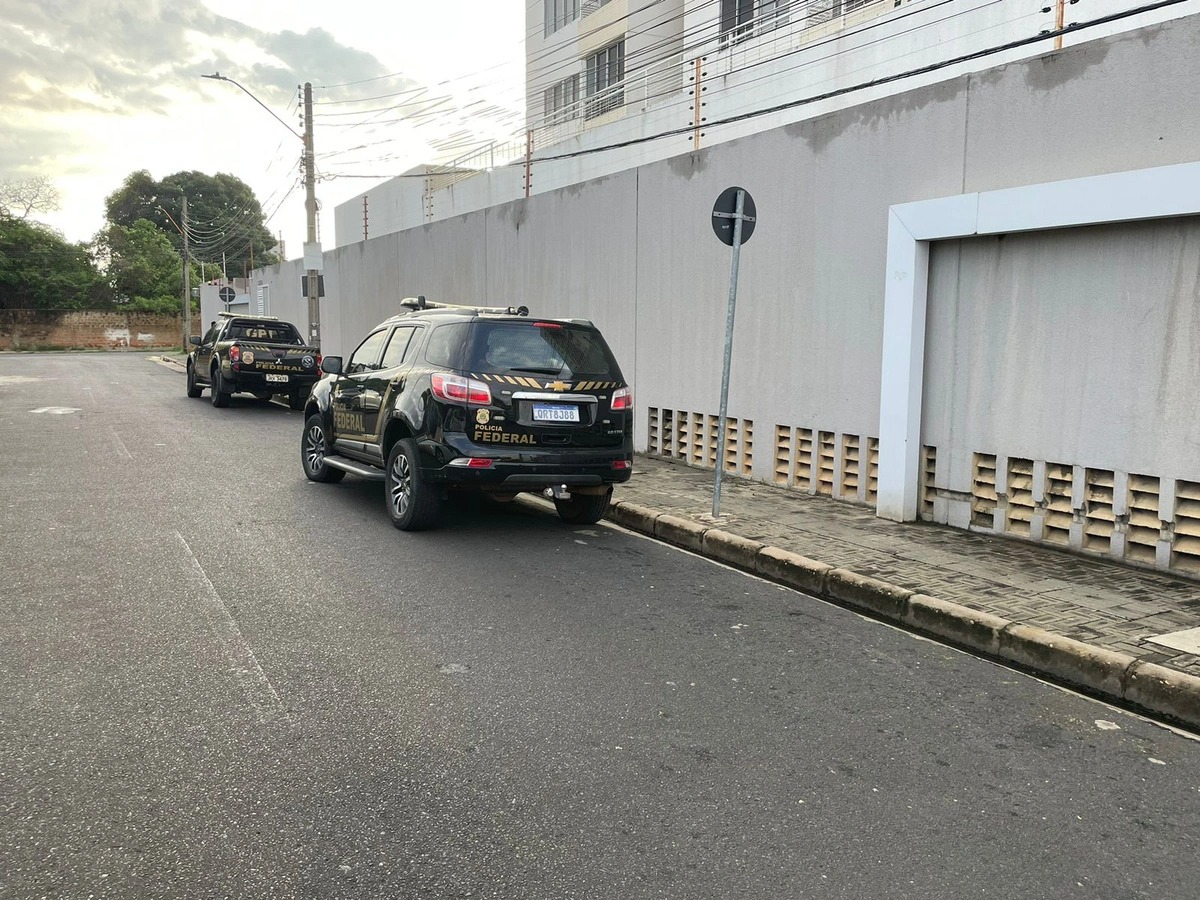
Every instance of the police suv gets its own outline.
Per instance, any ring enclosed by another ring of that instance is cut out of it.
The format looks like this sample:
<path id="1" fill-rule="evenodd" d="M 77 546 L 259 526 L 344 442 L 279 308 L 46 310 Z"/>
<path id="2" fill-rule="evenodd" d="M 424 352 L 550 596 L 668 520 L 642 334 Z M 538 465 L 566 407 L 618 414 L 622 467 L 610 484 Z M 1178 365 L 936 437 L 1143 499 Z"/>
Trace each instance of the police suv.
<path id="1" fill-rule="evenodd" d="M 632 393 L 600 331 L 589 321 L 530 317 L 525 307 L 497 309 L 431 303 L 420 297 L 401 302 L 406 311 L 376 326 L 346 360 L 327 355 L 320 366 L 327 375 L 315 385 L 306 405 L 300 458 L 307 478 L 319 482 L 339 482 L 346 473 L 384 482 L 386 508 L 395 527 L 412 531 L 433 525 L 447 492 L 474 491 L 503 502 L 529 490 L 551 497 L 563 521 L 592 524 L 602 518 L 615 484 L 629 480 L 632 469 Z"/>

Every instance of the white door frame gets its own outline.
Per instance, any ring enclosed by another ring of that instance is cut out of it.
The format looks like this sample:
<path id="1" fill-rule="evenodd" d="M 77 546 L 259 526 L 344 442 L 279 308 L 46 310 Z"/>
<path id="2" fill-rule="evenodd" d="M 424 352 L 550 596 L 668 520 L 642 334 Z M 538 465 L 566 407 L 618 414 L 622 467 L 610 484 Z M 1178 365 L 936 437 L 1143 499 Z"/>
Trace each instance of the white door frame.
<path id="1" fill-rule="evenodd" d="M 921 407 L 923 388 L 929 252 L 932 241 L 1200 214 L 1200 161 L 894 205 L 889 208 L 881 378 L 877 516 L 897 521 L 915 521 L 920 497 Z"/>

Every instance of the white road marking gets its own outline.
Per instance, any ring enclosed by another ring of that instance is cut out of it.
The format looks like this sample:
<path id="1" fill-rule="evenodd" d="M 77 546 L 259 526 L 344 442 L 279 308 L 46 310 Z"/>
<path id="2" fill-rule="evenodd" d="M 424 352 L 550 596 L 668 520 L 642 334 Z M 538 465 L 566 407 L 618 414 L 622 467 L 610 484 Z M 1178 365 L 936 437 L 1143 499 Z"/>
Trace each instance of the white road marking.
<path id="1" fill-rule="evenodd" d="M 117 448 L 117 455 L 126 459 L 132 459 L 132 455 L 120 437 L 114 429 L 110 429 L 111 434 Z"/>
<path id="2" fill-rule="evenodd" d="M 253 650 L 245 639 L 236 621 L 207 575 L 186 539 L 178 532 L 174 534 L 184 549 L 203 585 L 209 601 L 204 608 L 212 634 L 221 642 L 231 666 L 231 670 L 241 683 L 249 701 L 263 724 L 281 719 L 288 724 L 293 724 L 277 693 L 258 661 Z"/>
<path id="3" fill-rule="evenodd" d="M 72 414 L 81 411 L 80 409 L 68 407 L 41 407 L 30 411 L 34 414 L 46 414 L 61 415 Z"/>

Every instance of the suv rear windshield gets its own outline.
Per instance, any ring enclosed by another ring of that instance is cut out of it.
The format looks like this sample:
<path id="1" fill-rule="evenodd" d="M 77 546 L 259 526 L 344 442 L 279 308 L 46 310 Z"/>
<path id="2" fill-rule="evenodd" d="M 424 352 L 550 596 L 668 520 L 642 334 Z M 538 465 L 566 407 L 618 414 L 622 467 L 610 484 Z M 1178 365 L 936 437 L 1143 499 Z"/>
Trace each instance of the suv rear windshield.
<path id="1" fill-rule="evenodd" d="M 302 345 L 303 342 L 297 330 L 292 324 L 284 322 L 263 322 L 234 320 L 230 324 L 225 335 L 226 339 L 261 340 L 269 343 Z"/>
<path id="2" fill-rule="evenodd" d="M 601 334 L 595 329 L 566 323 L 529 321 L 523 322 L 474 320 L 466 334 L 466 323 L 443 326 L 435 331 L 427 358 L 435 364 L 446 364 L 450 360 L 432 358 L 443 355 L 435 347 L 455 347 L 464 364 L 452 367 L 472 372 L 502 373 L 507 372 L 529 373 L 564 378 L 587 378 L 621 381 L 622 377 L 615 359 Z M 439 341 L 443 331 L 449 340 Z"/>

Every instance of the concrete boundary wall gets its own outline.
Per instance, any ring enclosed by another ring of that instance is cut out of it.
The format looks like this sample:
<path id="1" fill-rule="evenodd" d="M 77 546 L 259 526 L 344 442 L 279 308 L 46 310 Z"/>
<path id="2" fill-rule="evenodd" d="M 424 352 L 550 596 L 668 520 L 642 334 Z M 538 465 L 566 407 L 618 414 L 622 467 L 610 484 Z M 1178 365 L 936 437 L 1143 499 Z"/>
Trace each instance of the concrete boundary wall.
<path id="1" fill-rule="evenodd" d="M 972 74 L 602 178 L 332 251 L 325 256 L 324 350 L 348 354 L 369 325 L 397 311 L 399 297 L 422 293 L 433 299 L 526 305 L 538 313 L 590 317 L 606 331 L 636 395 L 638 450 L 655 448 L 705 464 L 705 441 L 717 410 L 730 252 L 711 233 L 710 210 L 719 191 L 735 183 L 749 190 L 758 204 L 757 230 L 742 255 L 729 415 L 736 421 L 739 455 L 726 463 L 755 478 L 872 504 L 887 454 L 880 415 L 895 413 L 883 360 L 890 210 L 904 204 L 983 193 L 1195 162 L 1200 154 L 1200 110 L 1193 98 L 1200 79 L 1200 17 L 1192 16 Z M 272 292 L 275 314 L 303 321 L 297 263 L 257 274 L 281 285 Z M 661 432 L 669 410 L 673 432 Z M 911 479 L 911 453 L 902 466 Z"/>
<path id="2" fill-rule="evenodd" d="M 41 311 L 37 310 L 0 310 L 0 350 L 137 349 L 177 347 L 182 345 L 183 326 L 181 316 L 124 313 L 102 310 Z"/>

